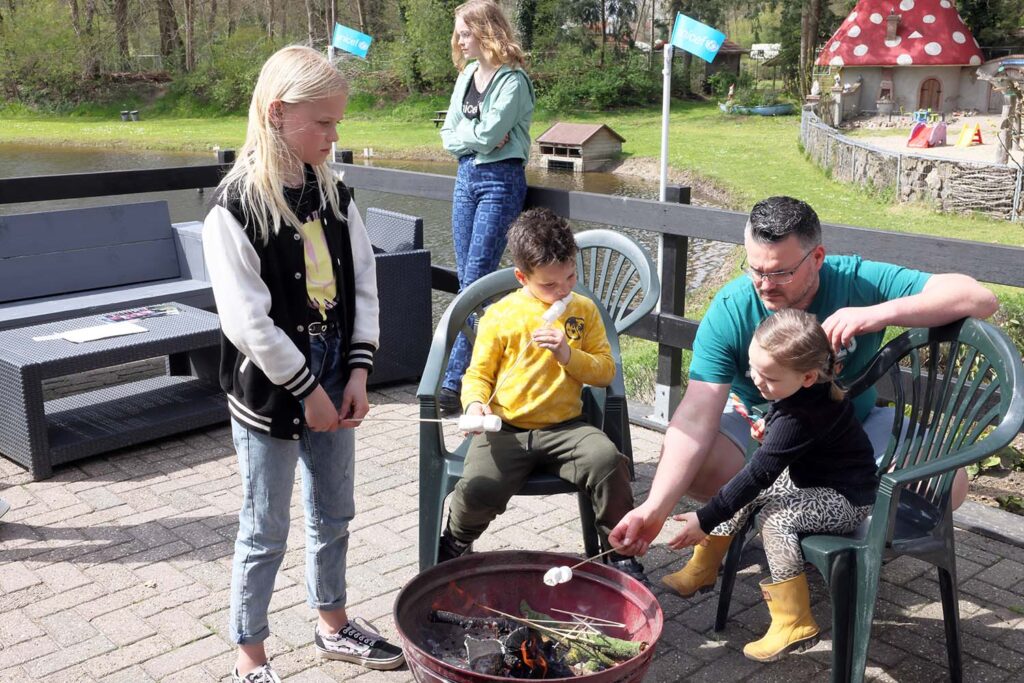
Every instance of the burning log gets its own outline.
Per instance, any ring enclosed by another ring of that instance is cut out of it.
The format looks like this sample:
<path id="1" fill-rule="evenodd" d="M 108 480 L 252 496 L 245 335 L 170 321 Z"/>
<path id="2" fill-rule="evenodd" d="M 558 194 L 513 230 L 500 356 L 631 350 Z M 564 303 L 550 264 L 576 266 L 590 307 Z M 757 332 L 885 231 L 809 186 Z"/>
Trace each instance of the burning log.
<path id="1" fill-rule="evenodd" d="M 443 610 L 432 610 L 429 614 L 429 620 L 434 623 L 450 624 L 465 629 L 487 629 L 502 632 L 508 632 L 516 629 L 519 625 L 507 619 L 488 617 L 470 617 Z"/>

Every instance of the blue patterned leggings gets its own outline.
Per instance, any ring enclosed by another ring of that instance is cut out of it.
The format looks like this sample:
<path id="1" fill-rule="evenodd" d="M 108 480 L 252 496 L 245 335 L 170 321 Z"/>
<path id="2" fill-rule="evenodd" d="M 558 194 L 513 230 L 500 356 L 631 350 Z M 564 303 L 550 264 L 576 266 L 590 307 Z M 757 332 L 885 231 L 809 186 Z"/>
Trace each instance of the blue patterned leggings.
<path id="1" fill-rule="evenodd" d="M 496 270 L 505 247 L 508 226 L 522 210 L 527 188 L 523 160 L 513 159 L 478 165 L 473 164 L 475 156 L 467 155 L 460 158 L 453 199 L 452 222 L 457 271 L 461 291 L 481 277 Z M 461 390 L 461 381 L 470 361 L 470 344 L 460 332 L 451 352 L 443 383 L 444 387 L 457 391 Z"/>

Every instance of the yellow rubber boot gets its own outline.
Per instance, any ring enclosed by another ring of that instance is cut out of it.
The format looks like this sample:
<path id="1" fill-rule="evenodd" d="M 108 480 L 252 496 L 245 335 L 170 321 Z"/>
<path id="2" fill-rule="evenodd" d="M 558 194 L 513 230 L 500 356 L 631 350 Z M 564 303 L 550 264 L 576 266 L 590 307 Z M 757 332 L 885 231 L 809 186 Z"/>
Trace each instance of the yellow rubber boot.
<path id="1" fill-rule="evenodd" d="M 745 656 L 756 661 L 766 662 L 778 660 L 791 651 L 799 652 L 817 643 L 820 630 L 810 610 L 809 595 L 806 574 L 802 573 L 797 576 L 782 582 L 773 584 L 766 580 L 761 582 L 762 591 L 771 615 L 771 624 L 766 634 L 760 639 L 747 644 L 743 651 Z"/>
<path id="2" fill-rule="evenodd" d="M 688 598 L 699 592 L 707 592 L 713 588 L 717 580 L 718 571 L 732 541 L 733 536 L 720 536 L 708 535 L 703 543 L 695 546 L 693 555 L 687 564 L 680 570 L 662 578 L 662 583 L 672 589 L 684 598 Z"/>

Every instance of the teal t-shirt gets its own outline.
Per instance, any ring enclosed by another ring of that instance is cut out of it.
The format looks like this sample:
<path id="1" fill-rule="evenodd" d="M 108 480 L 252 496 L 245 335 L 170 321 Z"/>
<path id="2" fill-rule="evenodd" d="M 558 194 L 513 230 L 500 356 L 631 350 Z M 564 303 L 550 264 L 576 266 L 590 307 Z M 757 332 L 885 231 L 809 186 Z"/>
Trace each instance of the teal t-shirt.
<path id="1" fill-rule="evenodd" d="M 744 275 L 728 283 L 715 297 L 700 324 L 695 338 L 689 374 L 691 379 L 720 384 L 732 384 L 732 390 L 750 407 L 766 402 L 749 377 L 748 347 L 758 324 L 770 314 L 759 297 L 750 278 Z M 858 256 L 827 256 L 819 273 L 819 288 L 808 310 L 822 322 L 840 308 L 870 306 L 894 299 L 920 293 L 931 274 L 890 264 L 863 260 Z M 847 383 L 858 376 L 879 348 L 884 335 L 884 330 L 855 337 L 852 349 L 847 349 L 840 378 Z M 863 421 L 875 403 L 876 392 L 872 388 L 853 400 L 858 418 Z"/>

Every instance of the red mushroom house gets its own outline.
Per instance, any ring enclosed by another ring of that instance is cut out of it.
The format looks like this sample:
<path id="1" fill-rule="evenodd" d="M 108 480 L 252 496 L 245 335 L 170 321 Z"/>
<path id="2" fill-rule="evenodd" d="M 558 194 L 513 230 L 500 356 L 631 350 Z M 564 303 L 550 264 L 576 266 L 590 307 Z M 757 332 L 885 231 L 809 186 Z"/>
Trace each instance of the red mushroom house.
<path id="1" fill-rule="evenodd" d="M 928 108 L 937 113 L 973 109 L 985 112 L 990 109 L 990 98 L 996 109 L 1002 102 L 1002 96 L 992 97 L 990 84 L 975 78 L 976 67 L 982 64 L 982 54 L 977 42 L 961 18 L 952 0 L 860 0 L 825 45 L 816 62 L 820 66 L 829 66 L 839 73 L 842 86 L 848 91 L 853 90 L 860 97 L 853 103 L 855 111 L 879 111 L 884 103 L 909 111 Z"/>

